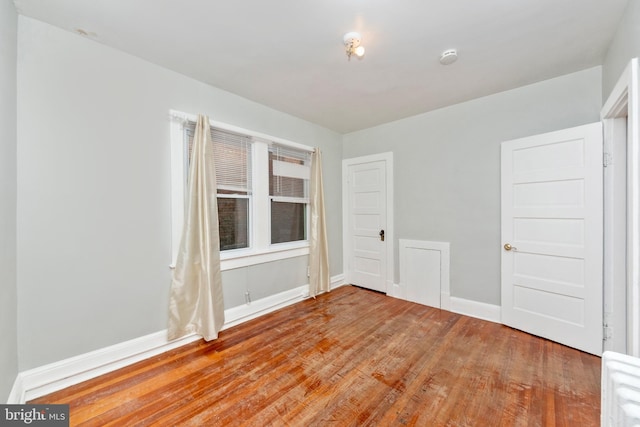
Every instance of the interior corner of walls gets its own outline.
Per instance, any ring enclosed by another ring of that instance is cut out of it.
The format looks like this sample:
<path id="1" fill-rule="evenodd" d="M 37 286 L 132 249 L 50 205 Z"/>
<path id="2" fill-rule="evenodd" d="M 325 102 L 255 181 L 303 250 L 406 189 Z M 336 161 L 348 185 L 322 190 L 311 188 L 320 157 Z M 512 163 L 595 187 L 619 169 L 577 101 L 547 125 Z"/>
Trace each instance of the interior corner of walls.
<path id="1" fill-rule="evenodd" d="M 25 397 L 25 393 L 24 384 L 21 373 L 18 373 L 14 382 L 14 384 L 11 390 L 6 403 L 9 404 L 23 404 L 26 402 Z"/>
<path id="2" fill-rule="evenodd" d="M 343 274 L 337 274 L 339 275 L 332 276 L 330 279 L 330 289 L 332 290 L 342 286 L 346 285 L 345 280 L 345 275 Z"/>
<path id="3" fill-rule="evenodd" d="M 440 307 L 442 310 L 451 311 L 451 297 L 449 292 L 442 292 L 441 295 L 441 307 Z"/>
<path id="4" fill-rule="evenodd" d="M 16 391 L 14 397 L 20 400 L 20 403 L 54 392 L 140 361 L 200 339 L 200 336 L 194 334 L 188 335 L 172 341 L 167 341 L 167 332 L 164 330 L 127 341 L 25 371 L 19 373 L 14 387 Z"/>
<path id="5" fill-rule="evenodd" d="M 629 2 L 612 40 L 607 49 L 604 58 L 602 66 L 603 70 L 602 75 L 602 100 L 605 102 L 613 89 L 618 78 L 623 71 L 629 60 L 640 55 L 640 43 L 638 35 L 640 35 L 640 26 L 637 25 L 640 19 L 640 1 L 633 0 Z"/>

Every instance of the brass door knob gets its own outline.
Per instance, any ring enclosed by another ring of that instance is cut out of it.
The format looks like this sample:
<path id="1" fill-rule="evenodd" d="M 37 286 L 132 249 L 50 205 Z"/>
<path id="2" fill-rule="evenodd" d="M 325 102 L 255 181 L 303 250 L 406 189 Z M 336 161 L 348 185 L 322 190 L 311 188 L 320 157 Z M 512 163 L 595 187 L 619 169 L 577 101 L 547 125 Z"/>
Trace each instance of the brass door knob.
<path id="1" fill-rule="evenodd" d="M 512 247 L 512 245 L 508 243 L 507 243 L 505 244 L 504 245 L 504 249 L 507 251 L 511 251 L 512 249 L 514 250 L 517 248 Z"/>

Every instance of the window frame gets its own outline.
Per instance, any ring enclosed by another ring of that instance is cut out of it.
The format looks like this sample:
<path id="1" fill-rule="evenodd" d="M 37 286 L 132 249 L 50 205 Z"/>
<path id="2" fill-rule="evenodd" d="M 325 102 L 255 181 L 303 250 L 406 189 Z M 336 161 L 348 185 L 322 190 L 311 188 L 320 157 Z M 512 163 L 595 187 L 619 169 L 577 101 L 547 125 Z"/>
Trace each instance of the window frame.
<path id="1" fill-rule="evenodd" d="M 250 219 L 249 224 L 249 247 L 245 248 L 225 250 L 220 252 L 221 270 L 228 270 L 257 264 L 308 255 L 309 249 L 310 204 L 306 203 L 306 240 L 271 244 L 271 216 L 269 188 L 269 144 L 274 143 L 302 151 L 313 152 L 314 148 L 298 143 L 220 122 L 210 120 L 210 126 L 223 130 L 244 134 L 252 139 L 252 194 L 249 198 Z M 177 258 L 184 220 L 185 187 L 184 182 L 186 160 L 185 156 L 183 126 L 185 121 L 197 121 L 197 116 L 177 111 L 171 109 L 170 114 L 171 170 L 171 216 L 172 234 L 171 247 L 172 251 L 170 268 L 174 268 Z"/>
<path id="2" fill-rule="evenodd" d="M 305 239 L 286 242 L 273 243 L 273 235 L 270 235 L 270 245 L 276 245 L 291 244 L 297 242 L 309 240 L 310 222 L 310 192 L 311 160 L 310 151 L 305 151 L 309 156 L 304 158 L 305 164 L 307 168 L 308 177 L 304 183 L 304 197 L 296 196 L 292 196 L 272 195 L 270 188 L 268 193 L 269 201 L 269 214 L 272 215 L 273 211 L 273 203 L 281 203 L 300 204 L 304 206 L 304 211 L 305 227 L 304 229 Z M 289 153 L 278 153 L 278 146 L 287 149 L 294 148 L 281 144 L 275 143 L 268 146 L 269 154 L 269 162 L 273 161 L 272 156 L 287 156 Z M 270 218 L 269 227 L 273 231 L 273 219 Z M 271 172 L 275 167 L 268 166 Z M 269 181 L 271 181 L 271 176 L 269 176 Z"/>

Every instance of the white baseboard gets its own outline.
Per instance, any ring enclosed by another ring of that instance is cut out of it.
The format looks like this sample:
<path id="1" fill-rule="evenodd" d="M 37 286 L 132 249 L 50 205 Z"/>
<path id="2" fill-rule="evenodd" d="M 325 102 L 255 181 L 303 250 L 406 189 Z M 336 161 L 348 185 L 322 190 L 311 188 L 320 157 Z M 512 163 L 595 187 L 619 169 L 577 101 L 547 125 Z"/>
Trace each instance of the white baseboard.
<path id="1" fill-rule="evenodd" d="M 22 372 L 17 375 L 16 384 L 20 383 L 22 390 L 17 391 L 15 395 L 21 399 L 17 402 L 8 403 L 22 403 L 112 371 L 200 339 L 202 337 L 192 334 L 170 342 L 167 339 L 167 330 L 161 331 L 110 346 Z"/>
<path id="2" fill-rule="evenodd" d="M 344 278 L 345 278 L 344 274 L 341 274 L 331 277 L 330 289 L 332 290 L 345 285 Z"/>
<path id="3" fill-rule="evenodd" d="M 449 296 L 451 295 L 447 292 L 442 292 L 440 299 L 440 307 L 435 307 L 448 311 L 497 323 L 501 323 L 501 310 L 500 306 Z M 401 297 L 399 291 L 399 285 L 394 284 L 391 291 L 386 295 L 401 299 L 407 299 Z"/>
<path id="4" fill-rule="evenodd" d="M 7 400 L 7 404 L 19 404 L 25 402 L 25 389 L 22 381 L 22 377 L 18 374 L 15 380 Z"/>
<path id="5" fill-rule="evenodd" d="M 443 303 L 443 309 L 456 313 L 497 323 L 501 323 L 501 307 L 497 305 L 489 304 L 466 299 L 442 295 L 442 302 L 447 301 L 447 308 L 445 308 L 445 304 Z"/>
<path id="6" fill-rule="evenodd" d="M 225 310 L 225 323 L 221 330 L 224 330 L 242 323 L 287 306 L 303 300 L 309 295 L 309 285 L 304 285 L 299 287 L 257 300 L 241 306 L 235 307 Z"/>
<path id="7" fill-rule="evenodd" d="M 447 292 L 441 292 L 441 305 L 440 309 L 448 311 L 452 311 L 451 306 L 451 298 L 449 293 Z"/>
<path id="8" fill-rule="evenodd" d="M 96 377 L 200 339 L 199 335 L 192 334 L 173 341 L 167 341 L 167 331 L 163 330 L 154 333 L 39 367 L 21 372 L 17 376 L 7 402 L 11 404 L 22 404 L 30 400 Z M 303 300 L 309 296 L 308 284 L 253 302 L 249 304 L 225 310 L 225 322 L 223 330 Z M 338 275 L 331 278 L 331 290 L 343 285 L 344 275 Z"/>

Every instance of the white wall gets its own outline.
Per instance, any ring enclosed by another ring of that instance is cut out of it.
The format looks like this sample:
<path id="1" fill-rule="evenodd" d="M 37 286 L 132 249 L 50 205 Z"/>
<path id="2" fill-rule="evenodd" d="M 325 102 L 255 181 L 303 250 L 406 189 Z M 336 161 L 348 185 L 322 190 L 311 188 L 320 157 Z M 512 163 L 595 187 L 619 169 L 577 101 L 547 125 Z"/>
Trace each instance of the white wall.
<path id="1" fill-rule="evenodd" d="M 603 101 L 606 101 L 614 86 L 630 60 L 635 57 L 640 57 L 640 0 L 630 0 L 624 13 L 617 31 L 609 48 L 603 64 Z"/>
<path id="2" fill-rule="evenodd" d="M 21 16 L 19 20 L 18 58 L 18 326 L 20 371 L 165 329 L 170 278 L 170 176 L 169 109 L 208 114 L 211 119 L 323 149 L 327 211 L 341 213 L 340 186 L 341 142 L 341 135 L 204 84 L 55 27 Z M 225 291 L 265 284 L 272 293 L 306 284 L 306 259 L 283 260 L 282 265 L 293 272 L 282 276 L 279 265 L 262 265 L 224 273 Z M 341 217 L 333 214 L 328 220 L 332 276 L 342 272 Z M 226 306 L 240 301 L 232 295 Z M 254 300 L 262 295 L 251 294 Z"/>
<path id="3" fill-rule="evenodd" d="M 394 152 L 395 190 L 394 210 L 396 239 L 410 239 L 451 242 L 451 296 L 497 305 L 500 305 L 500 142 L 512 139 L 598 121 L 601 104 L 601 69 L 598 67 L 474 100 L 344 136 L 343 157 L 349 158 L 389 151 Z M 395 283 L 400 280 L 396 271 Z"/>
<path id="4" fill-rule="evenodd" d="M 17 16 L 12 0 L 0 0 L 0 201 L 0 349 L 0 403 L 6 401 L 18 371 L 17 338 L 16 238 L 16 91 L 17 41 Z"/>

